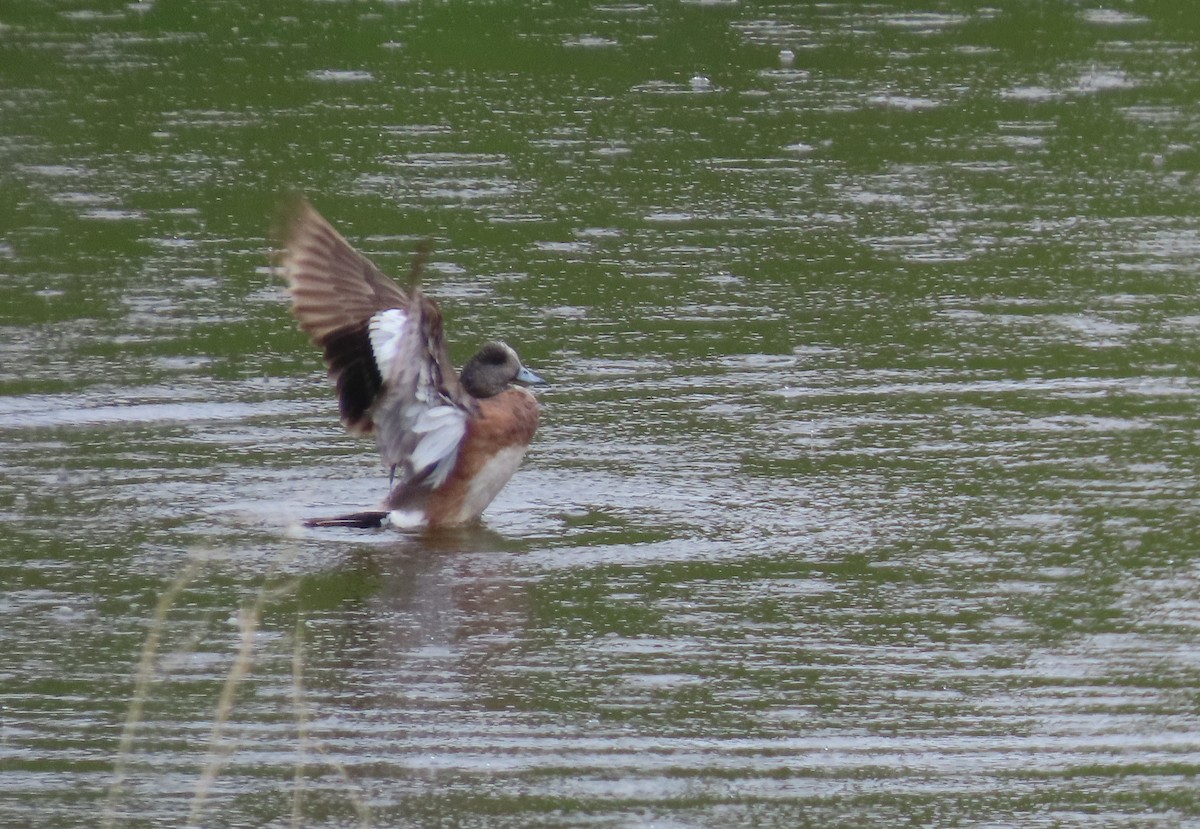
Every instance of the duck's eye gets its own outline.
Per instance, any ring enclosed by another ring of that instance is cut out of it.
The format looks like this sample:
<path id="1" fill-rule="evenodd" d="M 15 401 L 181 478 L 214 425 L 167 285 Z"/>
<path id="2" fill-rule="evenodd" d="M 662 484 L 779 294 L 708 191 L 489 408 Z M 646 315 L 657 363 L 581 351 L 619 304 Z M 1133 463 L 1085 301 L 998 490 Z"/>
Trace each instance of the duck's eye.
<path id="1" fill-rule="evenodd" d="M 491 349 L 486 352 L 484 356 L 486 363 L 493 365 L 501 365 L 506 362 L 507 356 L 501 349 Z"/>

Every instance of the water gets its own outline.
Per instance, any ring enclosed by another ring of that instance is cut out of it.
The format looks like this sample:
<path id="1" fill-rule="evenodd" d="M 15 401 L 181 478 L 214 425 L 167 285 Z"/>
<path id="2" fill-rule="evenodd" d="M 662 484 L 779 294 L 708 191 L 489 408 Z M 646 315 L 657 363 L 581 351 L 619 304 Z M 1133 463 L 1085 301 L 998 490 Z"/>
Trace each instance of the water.
<path id="1" fill-rule="evenodd" d="M 7 825 L 462 826 L 1197 825 L 1200 756 L 1196 451 L 1197 259 L 1197 28 L 1190 2 L 1035 3 L 1022 10 L 961 4 L 491 4 L 133 4 L 112 7 L 15 3 L 0 12 L 0 350 L 0 569 L 0 821 Z M 485 338 L 504 336 L 551 382 L 533 452 L 478 528 L 427 540 L 385 533 L 297 530 L 300 518 L 373 505 L 387 482 L 371 444 L 341 435 L 319 357 L 294 328 L 268 258 L 271 215 L 281 192 L 298 188 L 388 272 L 401 276 L 419 239 L 435 241 L 427 288 L 443 305 L 458 362 Z"/>

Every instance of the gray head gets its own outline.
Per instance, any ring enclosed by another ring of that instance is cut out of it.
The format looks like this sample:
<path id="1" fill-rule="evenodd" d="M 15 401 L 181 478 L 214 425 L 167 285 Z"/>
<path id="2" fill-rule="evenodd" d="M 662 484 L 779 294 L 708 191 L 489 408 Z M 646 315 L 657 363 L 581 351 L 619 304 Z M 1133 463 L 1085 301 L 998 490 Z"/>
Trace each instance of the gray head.
<path id="1" fill-rule="evenodd" d="M 504 342 L 489 342 L 482 347 L 464 366 L 460 373 L 460 382 L 465 390 L 474 398 L 487 398 L 500 393 L 514 383 L 522 385 L 544 384 L 544 380 L 524 367 L 515 351 Z"/>

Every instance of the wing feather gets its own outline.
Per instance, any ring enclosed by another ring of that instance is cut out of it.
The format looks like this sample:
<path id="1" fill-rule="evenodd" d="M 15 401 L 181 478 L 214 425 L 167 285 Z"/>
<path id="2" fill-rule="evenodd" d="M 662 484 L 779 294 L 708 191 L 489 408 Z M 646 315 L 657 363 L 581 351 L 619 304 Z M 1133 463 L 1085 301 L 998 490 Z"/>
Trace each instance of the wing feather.
<path id="1" fill-rule="evenodd" d="M 279 269 L 292 297 L 292 309 L 300 327 L 323 352 L 330 376 L 336 385 L 342 422 L 351 434 L 368 434 L 374 430 L 370 411 L 381 391 L 383 381 L 370 326 L 372 316 L 395 309 L 401 316 L 409 301 L 407 294 L 364 256 L 358 253 L 305 199 L 296 196 L 285 205 L 276 234 L 281 248 L 278 258 Z"/>
<path id="2" fill-rule="evenodd" d="M 395 351 L 390 360 L 390 370 L 383 378 L 385 391 L 373 413 L 380 451 L 386 465 L 394 467 L 401 484 L 435 487 L 444 481 L 453 465 L 470 417 L 476 414 L 478 404 L 462 390 L 446 352 L 440 310 L 418 289 L 414 287 L 406 321 L 395 342 Z"/>
<path id="3" fill-rule="evenodd" d="M 288 204 L 279 235 L 281 244 L 280 269 L 293 299 L 293 312 L 302 328 L 319 346 L 330 333 L 349 326 L 360 325 L 377 312 L 393 308 L 405 309 L 409 301 L 407 294 L 364 256 L 356 251 L 305 199 L 297 198 Z"/>
<path id="4" fill-rule="evenodd" d="M 298 198 L 289 203 L 281 234 L 280 267 L 288 286 L 298 324 L 324 352 L 330 375 L 336 381 L 343 424 L 354 434 L 374 432 L 384 461 L 400 480 L 396 491 L 425 492 L 444 483 L 454 466 L 471 418 L 478 416 L 478 402 L 462 388 L 448 355 L 440 309 L 417 288 L 416 277 L 428 249 L 419 249 L 413 265 L 413 287 L 408 294 L 350 245 L 305 199 Z"/>

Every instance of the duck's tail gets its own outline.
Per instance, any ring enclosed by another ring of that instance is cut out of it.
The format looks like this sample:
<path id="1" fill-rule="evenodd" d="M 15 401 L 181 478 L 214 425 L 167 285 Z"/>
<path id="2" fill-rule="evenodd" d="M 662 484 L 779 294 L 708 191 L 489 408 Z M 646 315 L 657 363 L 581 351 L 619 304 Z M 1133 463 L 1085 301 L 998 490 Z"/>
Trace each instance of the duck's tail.
<path id="1" fill-rule="evenodd" d="M 362 529 L 377 529 L 383 527 L 388 519 L 389 511 L 373 510 L 354 513 L 336 517 L 307 519 L 302 523 L 306 527 L 312 528 L 321 527 L 342 527 Z"/>

